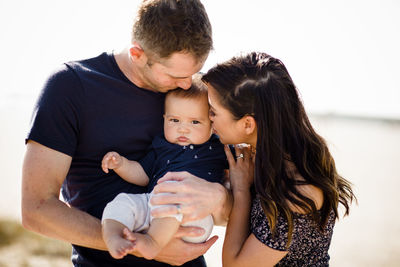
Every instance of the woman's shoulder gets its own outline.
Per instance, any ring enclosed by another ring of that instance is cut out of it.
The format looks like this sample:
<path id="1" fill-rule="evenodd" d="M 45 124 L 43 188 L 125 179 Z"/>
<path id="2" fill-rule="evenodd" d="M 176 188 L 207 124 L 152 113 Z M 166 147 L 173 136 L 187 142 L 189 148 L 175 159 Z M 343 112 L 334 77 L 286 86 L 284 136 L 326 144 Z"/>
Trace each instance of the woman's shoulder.
<path id="1" fill-rule="evenodd" d="M 258 195 L 253 200 L 251 212 L 251 226 L 250 224 L 251 231 L 257 239 L 269 247 L 282 251 L 288 250 L 288 239 L 289 225 L 287 219 L 282 214 L 278 214 L 273 232 L 266 215 L 262 207 L 262 201 Z M 323 233 L 318 231 L 318 228 L 315 224 L 311 215 L 303 212 L 298 212 L 296 210 L 293 217 L 294 229 L 293 229 L 296 234 L 293 238 L 292 243 L 298 241 L 293 241 L 306 236 L 316 236 L 316 243 L 319 239 L 331 234 L 334 223 L 334 215 L 333 210 L 330 215 L 328 223 L 325 227 L 327 231 Z"/>
<path id="2" fill-rule="evenodd" d="M 317 210 L 321 210 L 324 200 L 324 198 L 323 191 L 319 188 L 313 185 L 307 184 L 300 184 L 302 185 L 297 185 L 296 189 L 300 192 L 299 193 L 313 201 L 315 205 Z M 293 212 L 297 213 L 304 214 L 308 213 L 305 210 L 289 201 L 288 202 L 289 207 Z"/>
<path id="3" fill-rule="evenodd" d="M 287 174 L 293 178 L 297 182 L 296 190 L 302 195 L 312 200 L 315 205 L 317 210 L 321 209 L 323 205 L 324 199 L 323 191 L 319 188 L 306 182 L 305 178 L 299 173 L 294 163 L 289 160 L 285 161 L 286 169 Z M 296 213 L 304 214 L 308 212 L 297 205 L 289 201 L 288 200 L 288 205 L 291 210 Z"/>

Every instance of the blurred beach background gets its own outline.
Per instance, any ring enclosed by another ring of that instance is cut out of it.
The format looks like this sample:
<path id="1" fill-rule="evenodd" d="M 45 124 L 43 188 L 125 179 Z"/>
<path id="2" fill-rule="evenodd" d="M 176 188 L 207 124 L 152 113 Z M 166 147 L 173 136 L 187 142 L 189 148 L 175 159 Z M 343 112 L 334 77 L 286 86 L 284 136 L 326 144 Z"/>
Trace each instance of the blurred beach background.
<path id="1" fill-rule="evenodd" d="M 338 171 L 354 184 L 354 190 L 358 198 L 358 205 L 354 204 L 349 217 L 341 218 L 336 225 L 330 250 L 331 266 L 400 266 L 400 218 L 398 205 L 400 201 L 400 68 L 400 2 L 387 0 L 377 1 L 297 1 L 293 0 L 281 1 L 252 0 L 248 1 L 202 0 L 212 22 L 215 48 L 210 55 L 202 71 L 241 52 L 252 51 L 264 51 L 282 60 L 286 65 L 302 96 L 305 107 L 317 132 L 325 138 L 335 159 Z M 131 25 L 139 0 L 98 1 L 0 0 L 0 46 L 2 54 L 0 65 L 0 160 L 1 167 L 0 184 L 0 266 L 71 266 L 69 259 L 70 245 L 41 237 L 23 230 L 20 225 L 20 199 L 21 169 L 25 148 L 24 141 L 29 125 L 32 110 L 43 83 L 49 73 L 63 62 L 96 56 L 104 51 L 118 50 L 129 44 Z M 213 232 L 219 236 L 219 241 L 205 254 L 209 267 L 220 267 L 224 228 L 216 227 Z"/>

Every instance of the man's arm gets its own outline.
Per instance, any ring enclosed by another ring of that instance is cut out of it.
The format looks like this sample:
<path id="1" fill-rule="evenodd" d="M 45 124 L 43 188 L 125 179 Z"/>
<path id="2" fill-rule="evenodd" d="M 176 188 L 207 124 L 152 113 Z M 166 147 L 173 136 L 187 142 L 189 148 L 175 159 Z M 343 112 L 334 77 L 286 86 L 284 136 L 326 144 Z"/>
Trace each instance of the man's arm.
<path id="1" fill-rule="evenodd" d="M 27 148 L 23 165 L 22 180 L 22 223 L 24 227 L 32 231 L 54 238 L 66 241 L 70 243 L 102 250 L 107 250 L 101 236 L 101 225 L 98 219 L 90 215 L 75 208 L 70 207 L 59 199 L 59 195 L 60 189 L 70 167 L 72 158 L 67 155 L 49 148 L 31 140 L 27 143 Z"/>
<path id="2" fill-rule="evenodd" d="M 198 236 L 203 234 L 204 230 L 199 232 L 199 228 L 193 227 L 183 227 L 181 226 L 175 236 L 161 252 L 154 258 L 158 261 L 165 262 L 174 265 L 181 265 L 200 256 L 205 254 L 210 247 L 217 241 L 218 237 L 214 236 L 209 239 L 203 243 L 188 243 L 182 240 L 181 237 L 186 236 Z"/>
<path id="3" fill-rule="evenodd" d="M 27 148 L 23 165 L 22 182 L 22 224 L 27 229 L 47 236 L 74 244 L 101 250 L 107 250 L 101 234 L 101 225 L 100 220 L 88 214 L 70 206 L 58 199 L 59 195 L 60 189 L 70 167 L 72 158 L 67 155 L 49 148 L 31 140 L 27 143 Z M 173 239 L 162 252 L 158 255 L 156 259 L 174 265 L 180 265 L 205 253 L 211 245 L 218 239 L 214 237 L 205 243 L 199 244 L 188 244 L 177 238 Z M 178 235 L 201 235 L 196 228 L 189 227 L 178 230 Z"/>

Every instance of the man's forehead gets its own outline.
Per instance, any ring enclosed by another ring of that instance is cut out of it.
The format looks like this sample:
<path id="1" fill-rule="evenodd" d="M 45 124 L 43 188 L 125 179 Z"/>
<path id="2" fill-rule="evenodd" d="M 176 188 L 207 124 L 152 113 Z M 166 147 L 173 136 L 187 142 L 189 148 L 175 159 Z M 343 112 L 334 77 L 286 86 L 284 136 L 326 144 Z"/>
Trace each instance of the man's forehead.
<path id="1" fill-rule="evenodd" d="M 180 72 L 182 74 L 184 74 L 180 76 L 189 76 L 195 73 L 192 73 L 193 71 L 197 72 L 204 65 L 205 59 L 198 59 L 193 55 L 190 53 L 176 52 L 167 58 L 160 59 L 160 64 L 161 64 L 167 68 L 168 68 L 175 71 L 178 76 Z"/>

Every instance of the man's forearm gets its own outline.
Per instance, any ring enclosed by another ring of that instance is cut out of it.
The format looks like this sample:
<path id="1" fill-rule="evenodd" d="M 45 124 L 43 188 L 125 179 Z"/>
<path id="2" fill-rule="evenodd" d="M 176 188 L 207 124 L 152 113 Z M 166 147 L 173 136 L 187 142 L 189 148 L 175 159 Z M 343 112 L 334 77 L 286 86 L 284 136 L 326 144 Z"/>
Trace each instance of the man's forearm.
<path id="1" fill-rule="evenodd" d="M 27 149 L 24 160 L 22 172 L 21 200 L 22 216 L 22 225 L 28 229 L 50 237 L 69 242 L 75 244 L 98 249 L 104 249 L 106 248 L 101 235 L 101 225 L 99 220 L 92 216 L 86 213 L 70 207 L 66 204 L 58 199 L 61 186 L 65 179 L 71 165 L 72 157 L 42 145 L 33 141 L 29 141 L 27 145 Z"/>
<path id="2" fill-rule="evenodd" d="M 68 207 L 65 203 L 54 197 L 44 200 L 40 200 L 39 202 L 31 201 L 27 201 L 23 202 L 22 211 L 22 222 L 25 228 L 49 237 L 65 241 L 74 244 L 101 250 L 105 250 L 107 249 L 103 241 L 101 233 L 101 225 L 100 220 L 90 215 L 75 208 Z"/>

